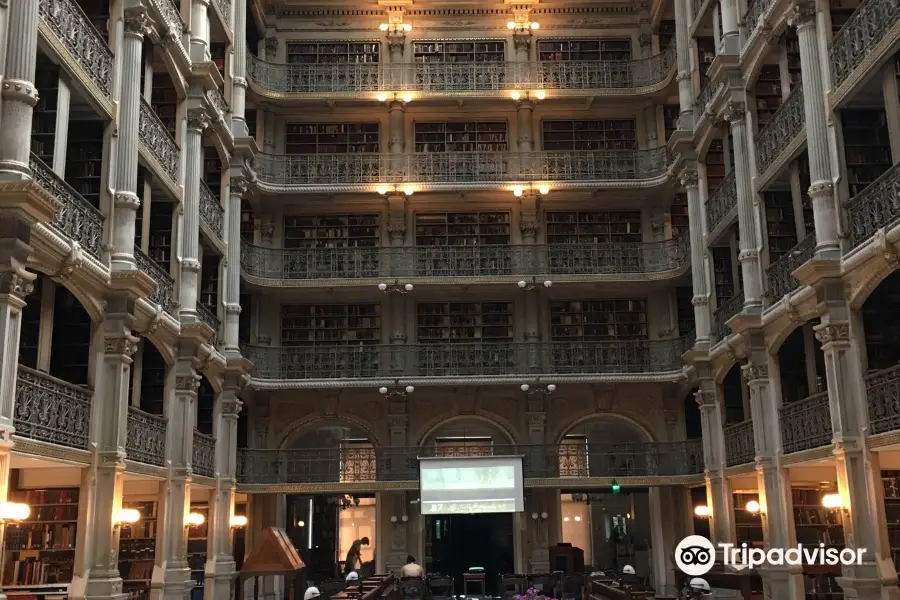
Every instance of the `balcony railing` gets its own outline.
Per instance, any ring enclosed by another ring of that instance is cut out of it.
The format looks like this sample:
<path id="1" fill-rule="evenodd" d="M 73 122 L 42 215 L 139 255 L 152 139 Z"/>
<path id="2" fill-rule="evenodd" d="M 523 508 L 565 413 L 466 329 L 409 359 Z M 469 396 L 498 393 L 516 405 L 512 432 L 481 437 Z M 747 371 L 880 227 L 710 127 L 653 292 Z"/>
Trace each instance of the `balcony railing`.
<path id="1" fill-rule="evenodd" d="M 164 466 L 165 462 L 167 420 L 164 416 L 155 415 L 142 411 L 135 407 L 129 407 L 127 421 L 126 454 L 129 459 L 146 464 L 158 466 Z"/>
<path id="2" fill-rule="evenodd" d="M 559 376 L 672 372 L 682 369 L 681 356 L 688 347 L 683 338 L 656 341 L 638 340 L 599 342 L 491 343 L 446 343 L 407 345 L 362 345 L 290 347 L 244 346 L 244 355 L 255 363 L 255 377 L 262 379 L 305 380 L 370 379 L 402 377 L 495 377 L 538 374 Z"/>
<path id="3" fill-rule="evenodd" d="M 895 0 L 865 0 L 855 11 L 832 40 L 829 50 L 829 59 L 833 89 L 839 88 L 855 69 L 873 52 L 877 50 L 887 34 L 900 23 L 900 4 Z"/>
<path id="4" fill-rule="evenodd" d="M 746 31 L 748 38 L 753 34 L 758 24 L 760 17 L 765 14 L 768 9 L 772 6 L 774 0 L 751 0 L 745 13 L 741 20 L 741 27 Z"/>
<path id="5" fill-rule="evenodd" d="M 213 332 L 211 342 L 214 347 L 217 344 L 220 325 L 220 321 L 210 308 L 200 303 L 198 303 L 196 308 L 199 319 L 202 323 L 208 326 Z"/>
<path id="6" fill-rule="evenodd" d="M 786 404 L 782 406 L 780 415 L 783 452 L 787 454 L 820 447 L 830 444 L 832 439 L 832 423 L 827 392 L 820 392 L 804 399 Z"/>
<path id="7" fill-rule="evenodd" d="M 230 20 L 231 6 L 231 0 L 215 0 L 215 4 L 218 9 L 221 16 L 224 22 L 223 24 L 227 30 L 231 28 Z"/>
<path id="8" fill-rule="evenodd" d="M 206 183 L 201 181 L 200 190 L 200 203 L 199 210 L 201 219 L 220 240 L 224 240 L 224 209 L 218 198 L 209 188 Z"/>
<path id="9" fill-rule="evenodd" d="M 30 166 L 35 181 L 61 202 L 61 208 L 56 212 L 51 221 L 52 227 L 65 237 L 78 242 L 85 251 L 96 259 L 101 260 L 102 250 L 102 236 L 104 217 L 102 213 L 93 206 L 35 155 L 31 154 Z"/>
<path id="10" fill-rule="evenodd" d="M 237 478 L 240 483 L 262 485 L 321 483 L 415 482 L 419 480 L 419 459 L 423 457 L 444 456 L 522 456 L 524 478 L 651 477 L 670 477 L 700 474 L 703 470 L 702 446 L 698 441 L 664 443 L 539 445 L 476 447 L 471 446 L 401 447 L 384 447 L 306 448 L 283 450 L 239 449 Z"/>
<path id="11" fill-rule="evenodd" d="M 179 148 L 166 127 L 162 122 L 148 103 L 141 97 L 139 124 L 139 138 L 173 183 L 178 181 L 179 156 Z M 164 4 L 166 0 L 161 0 Z"/>
<path id="12" fill-rule="evenodd" d="M 562 151 L 544 151 L 528 153 L 473 152 L 422 153 L 398 155 L 379 153 L 311 154 L 282 155 L 258 154 L 255 163 L 256 175 L 261 183 L 273 186 L 370 186 L 409 183 L 432 187 L 457 184 L 500 184 L 529 183 L 533 181 L 594 182 L 601 180 L 623 181 L 653 179 L 666 175 L 672 158 L 666 147 L 646 150 Z"/>
<path id="13" fill-rule="evenodd" d="M 112 86 L 113 54 L 106 42 L 83 11 L 76 0 L 40 0 L 39 7 L 40 18 L 56 35 L 58 40 L 90 77 L 92 81 L 106 97 L 110 96 Z"/>
<path id="14" fill-rule="evenodd" d="M 16 436 L 87 451 L 90 432 L 91 390 L 71 384 L 34 369 L 19 365 L 16 392 L 13 422 Z"/>
<path id="15" fill-rule="evenodd" d="M 805 119 L 803 91 L 799 84 L 784 101 L 759 135 L 756 144 L 757 161 L 759 173 L 764 173 L 790 145 L 793 140 L 805 130 Z"/>
<path id="16" fill-rule="evenodd" d="M 174 0 L 153 0 L 153 3 L 164 19 L 166 24 L 174 31 L 176 38 L 180 41 L 182 35 L 184 31 L 184 23 L 180 14 L 179 9 Z"/>
<path id="17" fill-rule="evenodd" d="M 768 294 L 771 302 L 777 302 L 785 295 L 791 293 L 801 285 L 793 276 L 794 271 L 813 257 L 816 245 L 815 233 L 811 232 L 802 241 L 776 260 L 767 270 L 768 287 Z"/>
<path id="18" fill-rule="evenodd" d="M 708 230 L 712 232 L 724 221 L 726 217 L 737 205 L 736 180 L 735 171 L 732 169 L 715 189 L 706 202 L 706 210 L 708 226 Z"/>
<path id="19" fill-rule="evenodd" d="M 900 222 L 900 162 L 891 168 L 849 201 L 846 205 L 850 223 L 850 248 L 854 249 L 873 236 L 875 232 L 882 228 L 888 228 Z"/>
<path id="20" fill-rule="evenodd" d="M 224 116 L 228 111 L 228 104 L 222 92 L 218 89 L 211 89 L 206 92 L 206 96 L 212 106 L 220 113 Z M 217 1 L 221 2 L 224 0 L 219 0 Z"/>
<path id="21" fill-rule="evenodd" d="M 139 247 L 135 246 L 134 255 L 138 270 L 146 274 L 157 284 L 154 292 L 146 299 L 157 304 L 164 310 L 174 315 L 175 306 L 174 301 L 174 278 L 157 263 L 142 251 Z"/>
<path id="22" fill-rule="evenodd" d="M 727 323 L 730 319 L 742 311 L 744 303 L 744 295 L 742 290 L 733 297 L 722 302 L 714 313 L 714 332 L 719 339 L 723 339 L 729 335 L 729 329 Z"/>
<path id="23" fill-rule="evenodd" d="M 193 433 L 192 458 L 192 472 L 205 477 L 214 477 L 215 473 L 215 440 L 211 435 L 205 434 L 195 429 Z"/>
<path id="24" fill-rule="evenodd" d="M 900 365 L 872 373 L 865 378 L 866 386 L 869 419 L 871 432 L 877 434 L 900 429 Z"/>
<path id="25" fill-rule="evenodd" d="M 753 426 L 752 420 L 747 420 L 724 428 L 724 434 L 726 457 L 726 465 L 729 467 L 741 465 L 754 462 L 756 456 Z"/>
<path id="26" fill-rule="evenodd" d="M 247 72 L 252 83 L 265 91 L 278 94 L 325 94 L 329 93 L 408 92 L 469 95 L 514 90 L 569 90 L 630 89 L 651 87 L 665 82 L 674 72 L 675 47 L 673 43 L 664 51 L 650 58 L 625 61 L 552 61 L 532 63 L 514 62 L 428 63 L 402 64 L 284 64 L 267 62 L 248 52 Z"/>
<path id="27" fill-rule="evenodd" d="M 369 279 L 381 277 L 449 277 L 547 276 L 664 273 L 686 266 L 690 259 L 687 235 L 676 239 L 657 242 L 538 245 L 432 246 L 389 248 L 374 247 L 277 249 L 248 245 L 241 246 L 241 260 L 244 273 L 254 277 L 283 280 Z"/>
<path id="28" fill-rule="evenodd" d="M 697 112 L 698 120 L 707 110 L 710 104 L 724 86 L 724 83 L 710 80 L 702 87 L 698 96 L 694 104 L 695 111 Z M 702 0 L 695 0 L 695 2 L 699 2 Z"/>

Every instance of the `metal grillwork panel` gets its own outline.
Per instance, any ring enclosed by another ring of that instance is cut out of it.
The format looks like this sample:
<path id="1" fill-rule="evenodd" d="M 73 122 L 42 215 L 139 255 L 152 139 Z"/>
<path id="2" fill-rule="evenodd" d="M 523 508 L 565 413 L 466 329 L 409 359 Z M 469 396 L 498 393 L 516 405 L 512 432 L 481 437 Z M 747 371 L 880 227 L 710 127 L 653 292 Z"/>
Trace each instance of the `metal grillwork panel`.
<path id="1" fill-rule="evenodd" d="M 694 104 L 695 111 L 697 112 L 698 120 L 708 110 L 710 105 L 717 95 L 726 85 L 722 82 L 714 82 L 710 79 L 702 88 Z M 695 0 L 695 2 L 700 2 L 703 0 Z"/>
<path id="2" fill-rule="evenodd" d="M 126 454 L 129 459 L 142 463 L 164 467 L 165 461 L 167 419 L 163 416 L 155 415 L 142 411 L 134 407 L 129 407 L 127 422 L 126 449 Z"/>
<path id="3" fill-rule="evenodd" d="M 139 139 L 149 151 L 172 182 L 178 182 L 179 148 L 168 130 L 147 102 L 141 97 L 139 124 Z"/>
<path id="4" fill-rule="evenodd" d="M 65 237 L 78 242 L 87 253 L 101 261 L 102 251 L 102 236 L 104 216 L 67 183 L 53 172 L 51 168 L 32 153 L 30 163 L 35 181 L 61 202 L 61 208 L 52 216 L 51 225 Z"/>
<path id="5" fill-rule="evenodd" d="M 765 14 L 772 5 L 773 0 L 751 0 L 746 12 L 741 20 L 741 26 L 745 29 L 748 38 L 753 34 L 759 22 L 761 17 Z"/>
<path id="6" fill-rule="evenodd" d="M 900 365 L 873 373 L 866 377 L 866 385 L 869 420 L 872 433 L 877 434 L 900 429 Z"/>
<path id="7" fill-rule="evenodd" d="M 743 291 L 741 291 L 733 297 L 723 302 L 719 308 L 714 313 L 714 332 L 719 340 L 727 337 L 730 332 L 727 323 L 730 319 L 742 311 L 744 303 L 744 296 Z"/>
<path id="8" fill-rule="evenodd" d="M 758 136 L 756 144 L 757 167 L 759 173 L 763 173 L 771 166 L 799 135 L 805 131 L 805 117 L 803 93 L 802 87 L 798 85 L 791 92 Z"/>
<path id="9" fill-rule="evenodd" d="M 827 392 L 821 392 L 799 401 L 782 405 L 780 418 L 781 424 L 783 452 L 787 454 L 820 447 L 830 444 L 832 440 L 832 422 Z"/>
<path id="10" fill-rule="evenodd" d="M 732 169 L 726 176 L 709 197 L 706 203 L 706 210 L 708 225 L 708 230 L 711 232 L 715 230 L 737 206 L 736 179 L 735 171 Z"/>
<path id="11" fill-rule="evenodd" d="M 157 9 L 164 18 L 166 23 L 179 42 L 184 31 L 184 23 L 181 18 L 179 9 L 176 5 L 174 0 L 155 0 L 153 2 Z M 223 0 L 217 0 L 220 2 Z"/>
<path id="12" fill-rule="evenodd" d="M 724 434 L 726 457 L 726 464 L 730 467 L 754 462 L 756 455 L 754 437 L 753 425 L 751 420 L 747 420 L 724 428 L 723 432 Z"/>
<path id="13" fill-rule="evenodd" d="M 221 203 L 214 193 L 209 188 L 205 182 L 201 181 L 200 190 L 200 203 L 199 210 L 201 219 L 220 240 L 224 240 L 224 209 Z"/>
<path id="14" fill-rule="evenodd" d="M 156 288 L 147 299 L 157 304 L 164 310 L 174 315 L 174 279 L 163 268 L 136 246 L 133 253 L 138 270 L 149 276 L 156 284 Z"/>
<path id="15" fill-rule="evenodd" d="M 21 437 L 78 449 L 87 449 L 90 430 L 90 410 L 92 391 L 85 388 L 73 385 L 49 375 L 19 364 L 14 413 L 15 434 Z"/>
<path id="16" fill-rule="evenodd" d="M 94 83 L 106 97 L 111 94 L 111 88 L 113 61 L 113 53 L 103 38 L 96 29 L 75 0 L 41 0 L 39 4 L 39 15 L 75 60 L 89 75 Z"/>
<path id="17" fill-rule="evenodd" d="M 808 235 L 799 243 L 781 257 L 767 269 L 768 291 L 770 300 L 774 302 L 797 289 L 801 285 L 793 276 L 794 271 L 813 257 L 816 244 L 815 232 Z"/>
<path id="18" fill-rule="evenodd" d="M 201 322 L 211 328 L 213 332 L 211 342 L 213 346 L 217 345 L 220 325 L 220 321 L 210 308 L 200 303 L 198 303 L 196 307 L 198 316 Z"/>
<path id="19" fill-rule="evenodd" d="M 839 88 L 850 75 L 871 53 L 877 49 L 888 33 L 900 23 L 900 4 L 895 0 L 865 0 L 856 10 L 832 40 L 829 50 L 829 59 L 833 89 Z"/>
<path id="20" fill-rule="evenodd" d="M 856 248 L 870 238 L 880 229 L 892 226 L 900 220 L 900 163 L 887 171 L 848 202 L 846 206 L 849 216 L 851 230 L 850 235 L 851 249 Z"/>
<path id="21" fill-rule="evenodd" d="M 192 472 L 207 477 L 214 477 L 215 473 L 215 439 L 210 435 L 205 434 L 195 429 L 193 433 L 192 458 Z"/>

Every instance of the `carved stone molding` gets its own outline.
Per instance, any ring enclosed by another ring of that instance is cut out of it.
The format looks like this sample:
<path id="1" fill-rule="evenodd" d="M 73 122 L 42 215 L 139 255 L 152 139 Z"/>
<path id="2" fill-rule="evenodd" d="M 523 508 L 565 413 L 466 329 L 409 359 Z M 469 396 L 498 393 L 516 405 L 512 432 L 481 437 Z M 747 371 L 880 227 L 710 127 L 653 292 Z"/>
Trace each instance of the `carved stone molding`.
<path id="1" fill-rule="evenodd" d="M 118 355 L 130 358 L 136 353 L 138 346 L 138 338 L 131 336 L 123 336 L 119 337 L 109 337 L 105 339 L 104 353 Z"/>
<path id="2" fill-rule="evenodd" d="M 240 400 L 236 399 L 232 401 L 226 401 L 222 403 L 222 408 L 221 408 L 223 416 L 232 416 L 237 417 L 241 411 L 243 403 Z"/>
<path id="3" fill-rule="evenodd" d="M 530 220 L 528 221 L 523 221 L 520 225 L 520 229 L 524 237 L 536 237 L 540 230 L 540 226 L 539 222 Z"/>
<path id="4" fill-rule="evenodd" d="M 127 11 L 124 18 L 124 24 L 125 34 L 141 38 L 150 36 L 154 24 L 152 20 L 143 10 L 138 11 Z"/>
<path id="5" fill-rule="evenodd" d="M 686 170 L 681 173 L 680 179 L 680 183 L 682 187 L 687 188 L 695 188 L 698 186 L 699 178 L 699 173 L 695 170 Z"/>
<path id="6" fill-rule="evenodd" d="M 235 194 L 242 197 L 246 193 L 249 188 L 249 182 L 246 177 L 242 176 L 238 176 L 236 177 L 232 177 L 230 181 L 230 186 L 231 194 Z"/>
<path id="7" fill-rule="evenodd" d="M 709 406 L 715 406 L 717 402 L 716 393 L 712 390 L 697 390 L 694 394 L 695 400 L 700 407 Z"/>
<path id="8" fill-rule="evenodd" d="M 22 269 L 18 268 L 0 272 L 0 295 L 11 295 L 23 301 L 25 297 L 34 291 L 34 281 L 37 276 Z"/>
<path id="9" fill-rule="evenodd" d="M 766 380 L 769 378 L 768 367 L 767 365 L 758 365 L 749 364 L 741 366 L 741 371 L 744 381 L 748 383 L 759 380 Z"/>
<path id="10" fill-rule="evenodd" d="M 828 182 L 820 182 L 812 185 L 807 189 L 811 200 L 822 199 L 830 199 L 833 195 L 833 191 L 834 187 L 832 183 Z"/>
<path id="11" fill-rule="evenodd" d="M 725 120 L 732 124 L 743 123 L 746 117 L 746 107 L 745 102 L 729 101 L 724 108 L 724 116 Z"/>
<path id="12" fill-rule="evenodd" d="M 200 385 L 201 377 L 200 375 L 195 374 L 193 375 L 176 376 L 175 387 L 176 391 L 185 392 L 196 392 Z"/>
<path id="13" fill-rule="evenodd" d="M 850 337 L 850 330 L 849 323 L 830 323 L 830 324 L 818 326 L 815 333 L 816 339 L 823 345 L 843 341 L 849 341 Z"/>
<path id="14" fill-rule="evenodd" d="M 806 26 L 814 25 L 816 15 L 815 4 L 800 1 L 793 5 L 788 16 L 788 24 L 792 27 L 800 28 Z"/>
<path id="15" fill-rule="evenodd" d="M 188 129 L 194 129 L 202 132 L 204 130 L 210 125 L 210 119 L 205 110 L 199 109 L 193 109 L 188 111 L 187 118 L 187 125 Z"/>

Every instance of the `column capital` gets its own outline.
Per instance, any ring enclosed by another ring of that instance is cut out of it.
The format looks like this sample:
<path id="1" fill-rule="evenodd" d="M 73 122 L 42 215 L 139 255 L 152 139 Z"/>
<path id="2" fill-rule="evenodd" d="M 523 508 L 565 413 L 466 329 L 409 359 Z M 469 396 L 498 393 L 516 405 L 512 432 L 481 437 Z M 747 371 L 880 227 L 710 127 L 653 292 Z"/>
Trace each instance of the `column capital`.
<path id="1" fill-rule="evenodd" d="M 697 188 L 699 181 L 699 174 L 696 170 L 690 169 L 685 169 L 680 176 L 680 183 L 682 187 L 687 188 Z"/>
<path id="2" fill-rule="evenodd" d="M 189 130 L 192 129 L 201 132 L 207 128 L 210 124 L 210 118 L 204 109 L 189 109 L 187 116 L 187 126 Z"/>
<path id="3" fill-rule="evenodd" d="M 741 366 L 741 371 L 744 381 L 749 384 L 762 380 L 768 380 L 769 378 L 768 366 L 763 364 L 758 365 L 752 364 L 749 364 Z"/>
<path id="4" fill-rule="evenodd" d="M 514 49 L 518 50 L 522 49 L 526 50 L 530 48 L 532 37 L 532 33 L 530 29 L 518 29 L 517 27 L 513 34 Z"/>
<path id="5" fill-rule="evenodd" d="M 717 404 L 717 395 L 714 390 L 706 389 L 699 389 L 694 394 L 695 400 L 701 409 L 708 408 L 714 408 Z"/>
<path id="6" fill-rule="evenodd" d="M 139 338 L 129 334 L 117 334 L 106 336 L 104 343 L 104 354 L 107 356 L 130 360 L 132 356 L 136 353 L 138 346 Z"/>
<path id="7" fill-rule="evenodd" d="M 130 10 L 125 12 L 124 23 L 125 35 L 142 39 L 151 35 L 154 24 L 153 20 L 149 17 L 144 9 Z"/>
<path id="8" fill-rule="evenodd" d="M 815 5 L 805 0 L 796 1 L 791 7 L 788 17 L 788 22 L 790 26 L 795 27 L 799 29 L 807 26 L 811 26 L 815 25 L 815 20 L 816 12 Z"/>
<path id="9" fill-rule="evenodd" d="M 850 337 L 850 327 L 848 322 L 834 322 L 814 326 L 815 336 L 818 341 L 822 344 L 823 348 L 831 344 L 841 342 L 849 343 Z"/>
<path id="10" fill-rule="evenodd" d="M 398 52 L 402 53 L 405 47 L 406 33 L 401 29 L 390 31 L 386 34 L 389 52 Z"/>
<path id="11" fill-rule="evenodd" d="M 728 101 L 724 110 L 724 116 L 725 120 L 732 124 L 736 124 L 743 123 L 746 117 L 746 106 L 744 102 L 734 101 Z"/>
<path id="12" fill-rule="evenodd" d="M 235 176 L 230 179 L 230 190 L 232 195 L 236 195 L 241 197 L 246 193 L 249 188 L 249 182 L 247 177 L 243 175 Z"/>
<path id="13" fill-rule="evenodd" d="M 538 234 L 540 230 L 540 223 L 535 220 L 525 220 L 520 225 L 520 229 L 524 237 L 528 237 L 535 238 Z"/>
<path id="14" fill-rule="evenodd" d="M 12 264 L 0 273 L 0 296 L 10 296 L 14 298 L 24 305 L 24 298 L 33 292 L 34 288 L 34 282 L 38 275 L 26 271 L 22 266 Z"/>

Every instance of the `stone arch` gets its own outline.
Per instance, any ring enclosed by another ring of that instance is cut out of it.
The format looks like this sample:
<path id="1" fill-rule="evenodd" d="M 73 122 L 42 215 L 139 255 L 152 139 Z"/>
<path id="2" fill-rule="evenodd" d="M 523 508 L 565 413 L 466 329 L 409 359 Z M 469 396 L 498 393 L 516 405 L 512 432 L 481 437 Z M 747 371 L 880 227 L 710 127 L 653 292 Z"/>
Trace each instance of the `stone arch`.
<path id="1" fill-rule="evenodd" d="M 82 286 L 73 278 L 63 278 L 57 277 L 57 271 L 42 263 L 33 263 L 29 262 L 28 267 L 37 273 L 38 277 L 51 282 L 57 286 L 66 289 L 81 305 L 94 323 L 102 322 L 105 302 L 100 295 Z M 32 294 L 25 298 L 26 303 L 33 302 L 40 302 L 40 298 Z"/>
<path id="2" fill-rule="evenodd" d="M 290 443 L 303 435 L 325 427 L 352 426 L 365 433 L 369 441 L 376 447 L 380 447 L 381 443 L 376 433 L 366 421 L 357 417 L 347 414 L 330 416 L 310 415 L 297 419 L 287 427 L 280 434 L 275 444 L 275 449 L 290 449 Z"/>
<path id="3" fill-rule="evenodd" d="M 851 289 L 849 293 L 849 304 L 852 309 L 857 310 L 861 310 L 867 300 L 881 284 L 900 268 L 900 263 L 886 259 L 885 261 L 877 267 L 864 267 L 860 270 L 864 275 Z"/>
<path id="4" fill-rule="evenodd" d="M 484 411 L 479 411 L 473 414 L 448 416 L 444 415 L 435 418 L 425 426 L 416 443 L 416 447 L 421 447 L 434 438 L 442 429 L 452 432 L 454 427 L 459 427 L 460 423 L 471 423 L 489 433 L 499 433 L 505 438 L 504 443 L 515 446 L 518 442 L 517 437 L 509 424 L 496 415 L 489 414 Z"/>
<path id="5" fill-rule="evenodd" d="M 628 442 L 639 443 L 657 441 L 651 430 L 637 420 L 629 416 L 618 413 L 609 413 L 595 414 L 597 413 L 583 416 L 571 422 L 562 428 L 555 441 L 556 445 L 562 444 L 565 436 L 573 433 L 575 429 L 593 424 L 600 425 L 608 425 L 611 427 L 615 425 L 624 425 L 637 435 L 635 437 L 644 438 L 639 440 L 628 440 Z M 620 440 L 614 440 L 614 444 Z M 625 443 L 626 439 L 621 441 Z"/>

